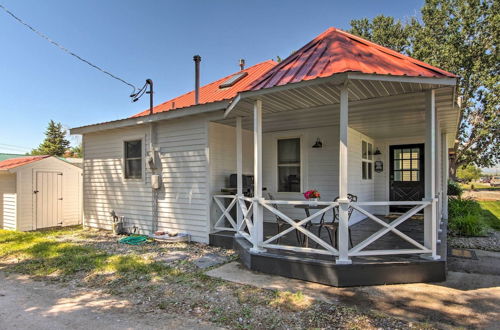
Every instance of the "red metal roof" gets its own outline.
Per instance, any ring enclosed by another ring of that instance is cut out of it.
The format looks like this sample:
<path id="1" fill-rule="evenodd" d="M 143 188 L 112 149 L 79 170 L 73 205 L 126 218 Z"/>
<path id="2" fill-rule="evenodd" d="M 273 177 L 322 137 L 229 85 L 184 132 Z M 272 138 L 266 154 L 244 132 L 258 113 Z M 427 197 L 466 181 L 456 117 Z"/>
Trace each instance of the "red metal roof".
<path id="1" fill-rule="evenodd" d="M 256 90 L 325 77 L 331 76 L 338 73 L 351 72 L 359 72 L 369 74 L 396 75 L 401 76 L 444 77 L 456 77 L 455 75 L 382 46 L 335 28 L 330 28 L 324 32 L 270 70 L 260 79 L 254 82 L 251 89 Z"/>
<path id="2" fill-rule="evenodd" d="M 15 158 L 5 160 L 0 162 L 0 170 L 8 170 L 17 167 L 29 164 L 30 163 L 38 161 L 49 157 L 51 157 L 47 155 L 42 155 L 44 156 L 30 156 Z"/>
<path id="3" fill-rule="evenodd" d="M 232 99 L 240 92 L 248 90 L 251 84 L 276 65 L 277 64 L 274 60 L 269 60 L 250 67 L 242 71 L 240 71 L 201 87 L 199 93 L 199 104 L 203 104 Z M 195 105 L 194 98 L 194 90 L 178 97 L 172 99 L 154 107 L 152 112 L 157 113 L 188 107 Z M 224 88 L 219 88 L 220 85 L 235 74 L 240 72 L 247 72 L 246 76 L 236 82 L 233 86 Z M 149 114 L 149 109 L 137 114 L 131 117 L 137 117 L 147 115 Z"/>

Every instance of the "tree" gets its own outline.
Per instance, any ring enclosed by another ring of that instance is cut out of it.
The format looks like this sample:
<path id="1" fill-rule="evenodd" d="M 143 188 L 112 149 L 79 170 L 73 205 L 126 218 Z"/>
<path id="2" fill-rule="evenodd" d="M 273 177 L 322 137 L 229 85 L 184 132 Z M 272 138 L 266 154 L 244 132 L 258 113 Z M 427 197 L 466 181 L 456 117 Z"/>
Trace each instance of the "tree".
<path id="1" fill-rule="evenodd" d="M 457 168 L 473 164 L 480 167 L 491 167 L 500 161 L 500 64 L 497 44 L 500 39 L 500 2 L 493 0 L 426 0 L 421 12 L 421 20 L 414 18 L 405 23 L 391 17 L 377 16 L 371 21 L 364 19 L 351 21 L 351 32 L 371 40 L 458 75 L 458 93 L 461 97 L 459 127 L 456 138 L 458 142 L 454 145 L 455 155 L 450 164 L 450 175 L 455 178 Z"/>
<path id="2" fill-rule="evenodd" d="M 57 123 L 52 120 L 51 119 L 45 132 L 45 136 L 46 136 L 44 140 L 37 149 L 33 149 L 31 153 L 33 155 L 44 155 L 59 156 L 63 156 L 65 152 L 69 147 L 70 143 L 66 138 L 66 133 L 61 123 Z"/>
<path id="3" fill-rule="evenodd" d="M 468 182 L 479 179 L 481 177 L 482 173 L 481 169 L 480 169 L 475 166 L 471 164 L 468 165 L 464 167 L 459 167 L 457 170 L 457 177 L 467 182 Z"/>
<path id="4" fill-rule="evenodd" d="M 70 149 L 71 154 L 73 158 L 81 158 L 83 155 L 83 148 L 82 144 L 78 144 L 80 145 L 75 146 Z"/>

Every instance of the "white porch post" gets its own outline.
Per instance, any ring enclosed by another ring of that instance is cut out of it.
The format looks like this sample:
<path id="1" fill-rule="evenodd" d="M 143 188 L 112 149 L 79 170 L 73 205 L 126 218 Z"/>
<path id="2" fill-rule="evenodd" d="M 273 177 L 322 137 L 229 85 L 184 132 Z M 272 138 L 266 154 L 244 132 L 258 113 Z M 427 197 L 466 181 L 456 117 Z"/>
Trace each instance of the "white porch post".
<path id="1" fill-rule="evenodd" d="M 424 209 L 424 245 L 432 251 L 431 258 L 435 260 L 440 258 L 437 254 L 437 233 L 436 200 L 436 121 L 435 98 L 435 90 L 430 90 L 425 93 L 426 127 L 425 160 L 425 200 L 432 203 Z"/>
<path id="2" fill-rule="evenodd" d="M 257 99 L 254 103 L 254 190 L 253 213 L 253 230 L 252 234 L 253 246 L 251 249 L 252 252 L 260 252 L 264 251 L 261 246 L 263 241 L 263 206 L 261 205 L 262 197 L 262 101 Z"/>
<path id="3" fill-rule="evenodd" d="M 237 181 L 237 198 L 243 197 L 243 181 L 242 179 L 243 165 L 242 136 L 242 117 L 238 116 L 236 119 L 236 159 Z M 237 230 L 236 235 L 239 236 L 238 231 L 243 221 L 243 216 L 242 211 L 239 205 L 239 200 L 236 205 L 237 215 Z"/>
<path id="4" fill-rule="evenodd" d="M 448 144 L 448 135 L 445 133 L 443 133 L 441 139 L 441 159 L 442 159 L 441 163 L 442 169 L 441 168 L 442 174 L 442 215 L 443 219 L 448 220 L 448 196 L 447 192 L 448 186 L 449 167 Z"/>
<path id="5" fill-rule="evenodd" d="M 353 262 L 349 259 L 348 252 L 349 248 L 348 237 L 349 233 L 348 222 L 348 218 L 349 200 L 347 199 L 348 189 L 348 106 L 348 88 L 347 83 L 340 88 L 340 109 L 339 132 L 339 200 L 339 219 L 338 238 L 337 236 L 339 256 L 335 262 L 339 264 L 350 264 Z"/>

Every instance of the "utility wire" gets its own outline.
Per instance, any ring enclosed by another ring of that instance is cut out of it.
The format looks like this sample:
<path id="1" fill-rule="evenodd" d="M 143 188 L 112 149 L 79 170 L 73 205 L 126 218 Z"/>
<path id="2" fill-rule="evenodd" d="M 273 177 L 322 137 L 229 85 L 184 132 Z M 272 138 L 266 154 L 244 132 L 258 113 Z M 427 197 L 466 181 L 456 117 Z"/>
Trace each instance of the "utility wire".
<path id="1" fill-rule="evenodd" d="M 20 23 L 28 28 L 39 36 L 48 41 L 65 52 L 73 56 L 81 61 L 111 77 L 133 88 L 133 92 L 134 94 L 137 87 L 132 84 L 119 77 L 118 77 L 107 71 L 94 64 L 78 55 L 64 47 L 55 41 L 51 39 L 43 33 L 37 30 L 17 16 L 0 3 L 0 8 L 4 10 L 8 14 Z"/>

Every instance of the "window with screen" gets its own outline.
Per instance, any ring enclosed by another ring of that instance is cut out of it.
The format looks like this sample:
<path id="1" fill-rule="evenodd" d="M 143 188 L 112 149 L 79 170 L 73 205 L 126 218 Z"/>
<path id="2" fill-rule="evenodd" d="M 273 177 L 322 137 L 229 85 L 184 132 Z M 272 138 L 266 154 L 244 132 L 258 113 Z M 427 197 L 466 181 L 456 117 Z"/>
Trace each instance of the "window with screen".
<path id="1" fill-rule="evenodd" d="M 134 141 L 128 141 L 124 142 L 125 154 L 125 179 L 142 179 L 142 140 L 136 140 Z"/>
<path id="2" fill-rule="evenodd" d="M 394 155 L 393 154 L 394 160 L 394 181 L 420 181 L 421 170 L 420 165 L 420 159 L 421 157 L 420 152 L 420 148 L 409 148 L 405 149 L 393 149 Z"/>
<path id="3" fill-rule="evenodd" d="M 373 176 L 373 146 L 370 142 L 362 141 L 362 179 L 365 180 L 371 180 Z"/>
<path id="4" fill-rule="evenodd" d="M 282 139 L 278 140 L 278 192 L 301 192 L 301 165 L 300 138 L 291 138 L 289 139 Z"/>

